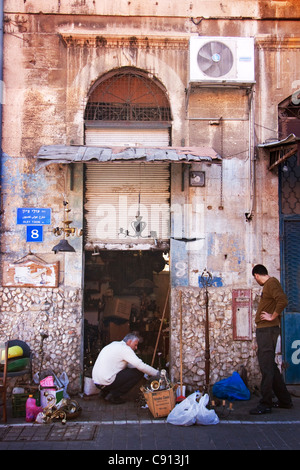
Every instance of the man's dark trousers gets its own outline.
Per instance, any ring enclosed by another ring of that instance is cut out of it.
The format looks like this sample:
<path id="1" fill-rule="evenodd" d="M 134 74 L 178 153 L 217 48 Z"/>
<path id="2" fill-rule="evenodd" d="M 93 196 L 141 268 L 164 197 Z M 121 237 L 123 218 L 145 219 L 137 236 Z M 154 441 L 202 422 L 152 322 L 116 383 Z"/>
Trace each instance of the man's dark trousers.
<path id="1" fill-rule="evenodd" d="M 285 384 L 282 376 L 275 361 L 275 355 L 276 345 L 280 330 L 278 326 L 272 327 L 256 328 L 256 336 L 258 348 L 258 360 L 262 376 L 261 387 L 261 392 L 262 396 L 261 403 L 265 408 L 272 408 L 272 389 L 280 404 L 287 406 L 291 404 L 291 398 Z"/>
<path id="2" fill-rule="evenodd" d="M 143 372 L 142 372 L 135 368 L 125 368 L 118 373 L 113 383 L 105 387 L 105 394 L 108 392 L 112 394 L 114 398 L 119 397 L 125 394 L 135 386 L 143 376 Z"/>

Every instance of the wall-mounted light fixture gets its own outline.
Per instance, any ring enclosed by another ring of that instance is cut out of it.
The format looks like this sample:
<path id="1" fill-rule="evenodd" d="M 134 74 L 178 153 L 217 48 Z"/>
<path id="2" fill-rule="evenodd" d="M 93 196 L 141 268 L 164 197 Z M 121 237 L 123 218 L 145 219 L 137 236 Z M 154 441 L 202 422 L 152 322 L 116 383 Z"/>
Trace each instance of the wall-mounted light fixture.
<path id="1" fill-rule="evenodd" d="M 289 169 L 286 163 L 282 166 L 282 171 L 286 173 L 290 170 Z"/>
<path id="2" fill-rule="evenodd" d="M 68 213 L 72 210 L 68 208 L 68 201 L 63 201 L 64 209 L 64 214 L 63 227 L 55 227 L 53 230 L 54 235 L 58 237 L 59 236 L 63 235 L 63 239 L 55 246 L 52 249 L 55 253 L 60 252 L 75 252 L 75 250 L 69 243 L 65 238 L 71 235 L 82 236 L 83 232 L 82 229 L 77 229 L 74 227 L 69 227 L 73 220 L 68 220 Z"/>
<path id="3" fill-rule="evenodd" d="M 57 252 L 75 252 L 75 249 L 69 244 L 67 240 L 63 239 L 59 241 L 59 243 L 52 248 L 52 251 L 54 251 L 56 255 Z"/>
<path id="4" fill-rule="evenodd" d="M 189 183 L 190 187 L 204 187 L 205 185 L 205 172 L 203 171 L 196 171 L 190 170 L 189 175 Z"/>

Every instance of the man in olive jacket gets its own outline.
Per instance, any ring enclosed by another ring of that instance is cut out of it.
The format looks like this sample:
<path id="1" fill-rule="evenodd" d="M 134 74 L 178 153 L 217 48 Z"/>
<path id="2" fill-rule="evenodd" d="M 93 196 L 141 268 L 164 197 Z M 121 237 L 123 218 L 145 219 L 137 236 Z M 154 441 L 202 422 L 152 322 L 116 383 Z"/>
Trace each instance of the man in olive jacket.
<path id="1" fill-rule="evenodd" d="M 261 385 L 261 391 L 262 397 L 258 406 L 250 411 L 251 414 L 258 414 L 271 413 L 272 407 L 281 408 L 292 408 L 292 402 L 291 397 L 287 389 L 282 376 L 275 361 L 275 353 L 277 340 L 280 332 L 280 317 L 282 312 L 287 305 L 288 301 L 280 283 L 275 277 L 270 277 L 265 266 L 261 265 L 255 265 L 252 271 L 252 274 L 259 285 L 263 287 L 261 298 L 257 310 L 255 318 L 256 326 L 256 336 L 258 348 L 258 360 L 262 376 Z M 272 390 L 279 401 L 272 402 Z"/>

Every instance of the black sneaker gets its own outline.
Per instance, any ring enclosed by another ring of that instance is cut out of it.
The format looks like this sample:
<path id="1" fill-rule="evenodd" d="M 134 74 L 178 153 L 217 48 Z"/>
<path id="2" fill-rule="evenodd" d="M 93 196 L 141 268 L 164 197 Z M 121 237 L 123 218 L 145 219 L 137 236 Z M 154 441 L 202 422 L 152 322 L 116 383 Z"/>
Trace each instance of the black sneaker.
<path id="1" fill-rule="evenodd" d="M 263 406 L 264 405 L 258 405 L 257 407 L 251 410 L 250 409 L 250 414 L 253 415 L 259 415 L 269 413 L 271 413 L 271 408 Z"/>
<path id="2" fill-rule="evenodd" d="M 272 404 L 272 408 L 278 408 L 289 409 L 293 408 L 293 404 L 292 402 L 288 404 L 284 404 L 279 402 L 278 400 L 277 402 L 273 402 Z"/>

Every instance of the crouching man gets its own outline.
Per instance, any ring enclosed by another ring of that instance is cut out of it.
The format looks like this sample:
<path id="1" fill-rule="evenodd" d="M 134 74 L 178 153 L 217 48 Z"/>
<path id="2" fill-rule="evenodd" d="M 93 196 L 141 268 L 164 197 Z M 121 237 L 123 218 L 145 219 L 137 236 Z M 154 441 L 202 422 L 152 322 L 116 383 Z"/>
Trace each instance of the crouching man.
<path id="1" fill-rule="evenodd" d="M 96 386 L 102 390 L 102 394 L 106 400 L 116 404 L 126 403 L 122 396 L 132 389 L 145 374 L 149 376 L 155 376 L 159 375 L 159 371 L 143 362 L 134 352 L 138 348 L 139 338 L 137 335 L 129 333 L 122 341 L 115 341 L 104 347 L 100 352 L 93 368 L 92 375 L 93 380 Z"/>

